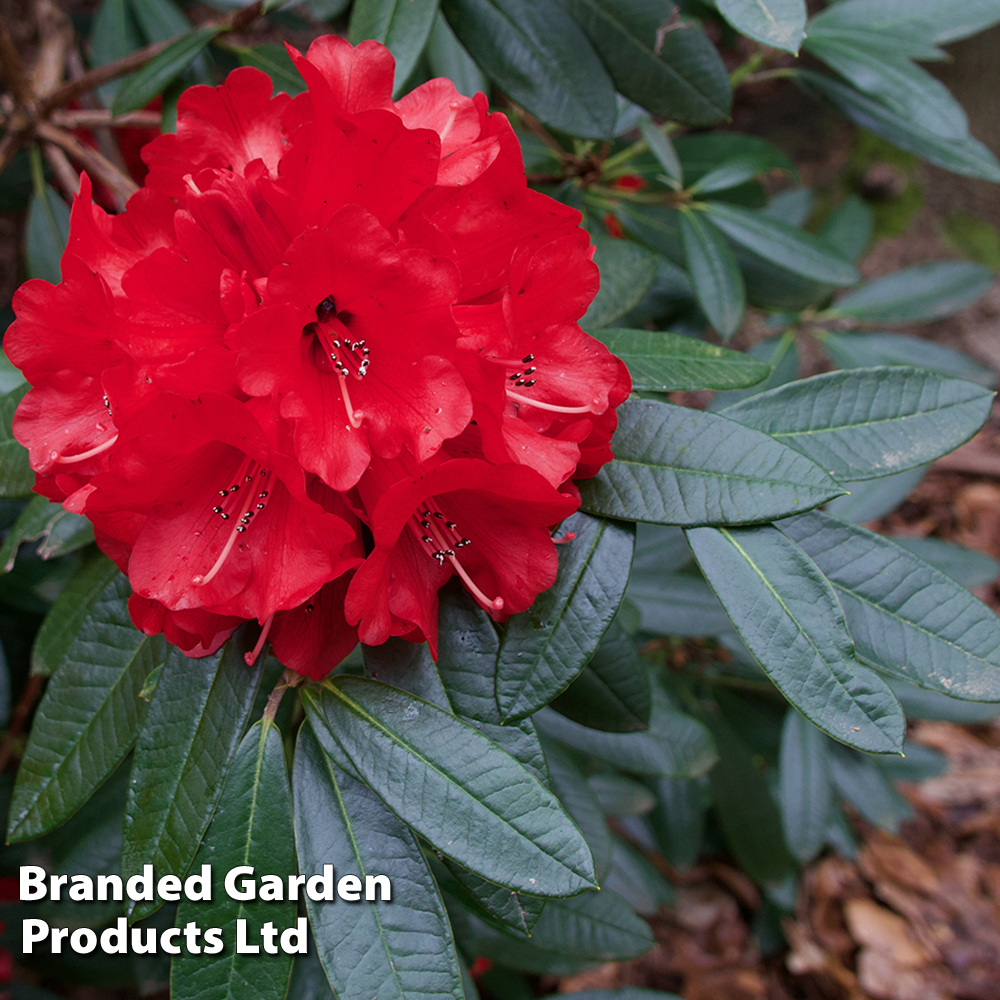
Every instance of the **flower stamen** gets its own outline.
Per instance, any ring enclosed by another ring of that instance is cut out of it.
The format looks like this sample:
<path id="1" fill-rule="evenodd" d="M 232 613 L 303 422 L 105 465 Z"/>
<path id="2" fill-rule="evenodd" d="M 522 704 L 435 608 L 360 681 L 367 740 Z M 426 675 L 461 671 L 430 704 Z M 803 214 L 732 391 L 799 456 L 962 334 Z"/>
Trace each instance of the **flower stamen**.
<path id="1" fill-rule="evenodd" d="M 247 666 L 253 667 L 262 650 L 274 619 L 274 612 L 264 621 L 261 632 L 252 650 L 243 656 Z"/>
<path id="2" fill-rule="evenodd" d="M 56 453 L 53 454 L 53 461 L 57 461 L 65 464 L 74 464 L 79 463 L 103 453 L 111 448 L 116 442 L 119 436 L 116 431 L 108 440 L 97 446 L 77 455 L 63 456 Z"/>
<path id="3" fill-rule="evenodd" d="M 507 396 L 519 404 L 532 406 L 544 410 L 557 413 L 576 414 L 592 412 L 594 407 L 590 405 L 571 407 L 553 404 L 530 398 L 508 388 L 506 392 Z M 529 383 L 525 383 L 526 388 Z"/>

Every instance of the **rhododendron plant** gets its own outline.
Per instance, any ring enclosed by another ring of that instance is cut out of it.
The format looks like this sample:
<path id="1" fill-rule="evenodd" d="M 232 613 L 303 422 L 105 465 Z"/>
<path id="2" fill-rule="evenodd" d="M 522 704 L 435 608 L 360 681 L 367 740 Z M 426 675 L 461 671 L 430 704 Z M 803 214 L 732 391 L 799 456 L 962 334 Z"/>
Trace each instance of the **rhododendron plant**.
<path id="1" fill-rule="evenodd" d="M 524 609 L 555 580 L 557 565 L 552 529 L 579 506 L 572 478 L 594 475 L 609 457 L 616 408 L 631 390 L 625 366 L 577 325 L 599 287 L 593 252 L 577 211 L 527 187 L 518 142 L 505 116 L 488 112 L 485 96 L 462 97 L 448 79 L 433 79 L 394 103 L 392 57 L 383 45 L 325 36 L 292 56 L 309 89 L 292 100 L 256 68 L 235 69 L 221 87 L 192 87 L 179 101 L 177 131 L 146 146 L 147 182 L 117 217 L 94 205 L 86 176 L 74 203 L 61 285 L 31 281 L 18 293 L 6 350 L 33 386 L 16 413 L 13 432 L 30 451 L 37 491 L 92 520 L 99 544 L 130 578 L 132 620 L 198 656 L 213 651 L 245 620 L 256 619 L 269 639 L 282 663 L 316 678 L 325 674 L 359 641 L 376 645 L 395 635 L 437 646 L 437 591 L 454 575 L 497 620 Z"/>

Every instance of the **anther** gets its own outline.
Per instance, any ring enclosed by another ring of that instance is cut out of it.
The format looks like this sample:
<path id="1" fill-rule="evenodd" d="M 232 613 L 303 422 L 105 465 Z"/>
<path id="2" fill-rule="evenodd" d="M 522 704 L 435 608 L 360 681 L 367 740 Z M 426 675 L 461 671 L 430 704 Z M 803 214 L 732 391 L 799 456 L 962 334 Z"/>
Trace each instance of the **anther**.
<path id="1" fill-rule="evenodd" d="M 521 378 L 523 373 L 518 372 L 509 376 L 509 380 L 515 381 Z"/>
<path id="2" fill-rule="evenodd" d="M 522 363 L 527 364 L 534 360 L 534 354 L 528 354 L 522 359 Z"/>

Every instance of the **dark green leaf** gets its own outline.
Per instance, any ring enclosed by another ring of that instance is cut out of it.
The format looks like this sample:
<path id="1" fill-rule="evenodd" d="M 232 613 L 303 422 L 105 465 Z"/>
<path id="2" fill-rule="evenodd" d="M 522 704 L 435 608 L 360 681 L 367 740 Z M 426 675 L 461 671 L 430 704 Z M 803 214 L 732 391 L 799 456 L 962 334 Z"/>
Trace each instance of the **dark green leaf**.
<path id="1" fill-rule="evenodd" d="M 472 98 L 477 92 L 487 92 L 488 82 L 473 59 L 457 39 L 443 16 L 439 12 L 434 21 L 426 52 L 428 63 L 433 76 L 442 76 L 452 80 L 458 92 Z"/>
<path id="2" fill-rule="evenodd" d="M 967 356 L 954 349 L 930 340 L 898 333 L 867 332 L 851 333 L 836 333 L 824 331 L 819 339 L 840 368 L 856 368 L 883 365 L 909 365 L 935 371 L 941 374 L 969 380 L 992 388 L 996 384 L 997 376 L 992 370 L 980 365 Z"/>
<path id="3" fill-rule="evenodd" d="M 438 0 L 354 0 L 348 30 L 348 39 L 354 46 L 366 39 L 374 39 L 387 47 L 396 60 L 394 89 L 398 90 L 411 74 L 427 43 L 438 9 Z"/>
<path id="4" fill-rule="evenodd" d="M 878 100 L 897 114 L 946 139 L 963 140 L 969 137 L 968 123 L 964 110 L 943 84 L 905 57 L 872 48 L 856 46 L 843 40 L 819 36 L 806 41 L 806 48 L 860 91 Z"/>
<path id="5" fill-rule="evenodd" d="M 596 48 L 620 92 L 655 115 L 691 125 L 711 124 L 728 117 L 732 96 L 727 72 L 714 46 L 708 41 L 696 20 L 684 18 L 673 30 L 660 35 L 659 30 L 669 12 L 654 0 L 643 0 L 626 4 L 613 0 L 561 0 Z"/>
<path id="6" fill-rule="evenodd" d="M 393 637 L 380 646 L 362 646 L 366 676 L 409 692 L 447 711 L 452 709 L 436 665 L 426 644 L 419 644 Z"/>
<path id="7" fill-rule="evenodd" d="M 191 660 L 175 649 L 170 653 L 152 699 L 137 742 L 125 819 L 122 870 L 124 878 L 141 872 L 143 864 L 152 863 L 157 874 L 182 874 L 187 870 L 210 821 L 251 710 L 263 668 L 264 657 L 258 658 L 256 667 L 248 667 L 243 657 L 249 646 L 247 631 L 243 628 L 214 656 Z M 131 903 L 133 913 L 149 914 L 158 903 Z"/>
<path id="8" fill-rule="evenodd" d="M 872 753 L 893 753 L 901 749 L 906 722 L 893 693 L 878 675 L 858 661 L 836 594 L 814 563 L 785 534 L 770 526 L 739 529 L 689 529 L 687 539 L 706 577 L 749 650 L 790 702 L 818 727 L 839 741 Z"/>
<path id="9" fill-rule="evenodd" d="M 547 901 L 543 898 L 516 892 L 483 879 L 452 861 L 445 859 L 442 863 L 451 876 L 446 885 L 442 879 L 442 888 L 466 902 L 471 902 L 493 918 L 521 933 L 529 936 Z"/>
<path id="10" fill-rule="evenodd" d="M 590 729 L 561 716 L 550 709 L 544 709 L 538 713 L 537 722 L 543 733 L 580 752 L 597 757 L 623 770 L 634 773 L 676 777 L 692 777 L 703 773 L 711 767 L 715 759 L 714 749 L 705 728 L 693 718 L 675 709 L 658 689 L 654 687 L 653 704 L 648 731 L 633 733 L 611 733 Z"/>
<path id="11" fill-rule="evenodd" d="M 95 589 L 101 582 L 105 584 L 61 657 L 38 710 L 20 768 L 10 814 L 8 839 L 21 840 L 37 836 L 66 820 L 108 776 L 128 752 L 136 738 L 142 715 L 138 694 L 147 675 L 166 655 L 163 639 L 146 637 L 131 624 L 127 604 L 131 591 L 126 578 L 114 570 L 112 580 L 106 583 L 107 565 L 100 561 L 87 575 L 87 584 Z"/>
<path id="12" fill-rule="evenodd" d="M 602 810 L 596 796 L 577 766 L 571 754 L 553 740 L 546 739 L 543 746 L 551 775 L 551 787 L 561 803 L 581 831 L 592 853 L 597 879 L 602 881 L 610 869 L 612 853 L 612 839 Z"/>
<path id="13" fill-rule="evenodd" d="M 715 414 L 648 400 L 629 400 L 619 408 L 619 424 L 613 439 L 614 458 L 596 477 L 579 482 L 584 508 L 593 513 L 639 521 L 689 526 L 710 523 L 747 523 L 764 521 L 817 506 L 842 492 L 820 467 L 765 435 Z"/>
<path id="14" fill-rule="evenodd" d="M 704 194 L 725 191 L 743 184 L 769 169 L 769 157 L 756 157 L 752 155 L 745 155 L 722 163 L 714 169 L 705 174 L 697 181 L 690 185 L 689 190 L 691 194 Z"/>
<path id="15" fill-rule="evenodd" d="M 443 592 L 440 601 L 438 662 L 437 669 L 452 708 L 459 717 L 474 726 L 546 782 L 547 776 L 545 757 L 532 721 L 526 718 L 503 726 L 495 695 L 496 664 L 500 641 L 492 620 L 464 589 L 452 588 Z"/>
<path id="16" fill-rule="evenodd" d="M 235 753 L 216 812 L 192 866 L 198 873 L 204 864 L 221 874 L 239 866 L 251 866 L 257 874 L 272 873 L 284 878 L 295 870 L 295 847 L 291 816 L 291 803 L 281 734 L 271 721 L 262 720 L 249 729 Z M 268 1000 L 286 995 L 293 958 L 282 950 L 277 956 L 261 950 L 259 954 L 231 954 L 227 959 L 208 960 L 185 950 L 171 961 L 171 997 L 175 1000 Z M 296 925 L 296 904 L 293 900 L 245 902 L 233 900 L 217 886 L 210 902 L 181 901 L 175 925 L 182 928 L 189 922 L 220 928 L 229 950 L 236 936 L 237 920 L 246 920 L 246 940 L 259 944 L 263 925 L 270 920 L 279 932 Z"/>
<path id="17" fill-rule="evenodd" d="M 795 334 L 792 330 L 782 334 L 759 341 L 747 351 L 747 355 L 773 368 L 766 380 L 754 384 L 753 388 L 717 393 L 707 408 L 712 412 L 717 412 L 741 400 L 786 383 L 798 377 L 800 366 L 799 354 Z"/>
<path id="18" fill-rule="evenodd" d="M 72 578 L 54 602 L 37 635 L 32 652 L 31 674 L 49 677 L 60 668 L 74 639 L 98 600 L 112 581 L 119 576 L 119 571 L 113 562 L 102 554 L 85 563 Z M 127 595 L 129 590 L 123 589 L 123 593 Z"/>
<path id="19" fill-rule="evenodd" d="M 595 249 L 594 260 L 600 271 L 600 289 L 580 323 L 588 329 L 603 327 L 622 316 L 638 304 L 643 298 L 655 279 L 657 270 L 656 259 L 646 250 L 632 241 L 597 235 L 594 239 Z"/>
<path id="20" fill-rule="evenodd" d="M 847 482 L 842 485 L 851 491 L 849 495 L 837 498 L 824 508 L 828 513 L 855 523 L 862 523 L 880 518 L 894 510 L 919 484 L 927 473 L 928 465 L 877 480 L 855 483 Z"/>
<path id="21" fill-rule="evenodd" d="M 1000 561 L 986 554 L 964 546 L 938 538 L 901 535 L 890 537 L 893 542 L 919 558 L 925 560 L 969 589 L 992 582 L 1000 575 Z"/>
<path id="22" fill-rule="evenodd" d="M 443 853 L 488 880 L 537 895 L 567 895 L 592 885 L 592 861 L 586 844 L 554 798 L 530 772 L 475 729 L 438 708 L 391 687 L 359 678 L 341 677 L 318 692 L 306 690 L 302 696 L 318 739 L 335 760 L 344 759 L 393 811 Z"/>
<path id="23" fill-rule="evenodd" d="M 705 210 L 714 224 L 735 242 L 794 274 L 832 285 L 852 285 L 858 281 L 859 275 L 849 260 L 819 237 L 785 224 L 774 218 L 723 202 L 712 201 L 705 203 Z"/>
<path id="24" fill-rule="evenodd" d="M 842 29 L 875 31 L 904 38 L 922 38 L 937 44 L 945 44 L 978 32 L 1000 21 L 1000 9 L 995 0 L 909 0 L 901 5 L 895 0 L 849 0 L 830 6 L 810 23 L 810 33 Z"/>
<path id="25" fill-rule="evenodd" d="M 771 370 L 770 366 L 747 354 L 717 346 L 695 338 L 667 332 L 613 328 L 593 331 L 592 335 L 601 341 L 626 364 L 632 377 L 633 390 L 667 391 L 707 389 L 735 389 L 757 384 L 767 377 Z"/>
<path id="26" fill-rule="evenodd" d="M 711 323 L 724 339 L 731 337 L 741 324 L 746 302 L 743 281 L 737 262 L 724 238 L 710 222 L 691 210 L 683 210 L 680 217 L 681 236 L 686 268 L 699 304 Z"/>
<path id="27" fill-rule="evenodd" d="M 701 851 L 705 824 L 705 813 L 708 805 L 704 780 L 662 778 L 657 780 L 654 786 L 657 792 L 658 804 L 651 815 L 650 820 L 660 848 L 673 867 L 682 870 L 692 867 Z"/>
<path id="28" fill-rule="evenodd" d="M 668 906 L 676 903 L 676 894 L 672 886 L 649 860 L 637 850 L 616 838 L 614 844 L 614 865 L 603 887 L 619 894 L 642 916 L 649 918 L 656 916 L 662 906 Z"/>
<path id="29" fill-rule="evenodd" d="M 655 807 L 656 798 L 644 785 L 633 779 L 611 772 L 601 772 L 588 777 L 588 782 L 604 812 L 613 816 L 635 816 L 647 814 Z"/>
<path id="30" fill-rule="evenodd" d="M 32 499 L 9 531 L 0 550 L 0 573 L 11 572 L 20 546 L 27 542 L 38 541 L 37 554 L 43 561 L 80 549 L 93 541 L 93 531 L 88 521 L 81 516 L 64 510 L 61 505 L 49 502 L 47 498 L 38 496 Z"/>
<path id="31" fill-rule="evenodd" d="M 372 791 L 345 773 L 325 755 L 309 726 L 302 726 L 299 735 L 293 774 L 296 835 L 300 871 L 304 874 L 320 873 L 324 864 L 333 864 L 336 878 L 344 874 L 388 876 L 392 889 L 392 902 L 318 903 L 307 899 L 306 904 L 314 930 L 317 948 L 329 979 L 338 996 L 404 1000 L 434 997 L 463 997 L 457 955 L 442 901 L 413 833 L 383 805 Z"/>
<path id="32" fill-rule="evenodd" d="M 994 393 L 974 383 L 945 377 L 922 369 L 878 367 L 826 373 L 763 392 L 723 410 L 725 416 L 760 430 L 804 454 L 840 481 L 856 481 L 898 473 L 927 463 L 951 451 L 973 436 L 988 418 Z"/>
<path id="33" fill-rule="evenodd" d="M 830 774 L 829 741 L 817 728 L 794 709 L 789 709 L 785 717 L 782 733 L 779 773 L 781 815 L 785 841 L 792 853 L 800 863 L 806 864 L 818 854 L 825 842 L 832 801 L 832 788 Z"/>
<path id="34" fill-rule="evenodd" d="M 590 728 L 619 732 L 641 731 L 647 727 L 651 704 L 650 688 L 647 669 L 638 656 L 634 642 L 613 622 L 596 652 L 580 674 L 565 691 L 552 702 L 552 707 L 565 716 Z"/>
<path id="35" fill-rule="evenodd" d="M 716 0 L 717 9 L 738 31 L 766 45 L 797 54 L 805 34 L 806 8 L 804 0 Z"/>
<path id="36" fill-rule="evenodd" d="M 765 214 L 794 227 L 798 228 L 803 227 L 813 213 L 816 200 L 814 192 L 803 186 L 786 189 L 774 195 L 761 211 Z M 841 249 L 835 245 L 835 249 Z"/>
<path id="37" fill-rule="evenodd" d="M 681 573 L 666 573 L 651 569 L 634 571 L 626 594 L 627 598 L 640 612 L 640 630 L 662 636 L 695 637 L 717 635 L 732 628 L 729 619 L 712 590 L 700 577 Z"/>
<path id="38" fill-rule="evenodd" d="M 783 522 L 782 530 L 809 554 L 836 589 L 860 657 L 888 673 L 955 698 L 987 702 L 1000 701 L 1000 617 L 950 577 L 884 537 L 838 519 L 819 513 Z"/>
<path id="39" fill-rule="evenodd" d="M 32 196 L 25 233 L 25 251 L 28 275 L 33 278 L 40 278 L 57 285 L 61 280 L 61 257 L 66 247 L 69 231 L 70 210 L 58 193 L 48 184 L 43 187 L 44 197 L 36 193 Z"/>
<path id="40" fill-rule="evenodd" d="M 112 107 L 112 113 L 115 117 L 143 107 L 160 94 L 189 67 L 214 38 L 221 33 L 222 28 L 215 24 L 195 29 L 180 37 L 161 52 L 142 69 L 129 78 L 116 95 Z"/>
<path id="41" fill-rule="evenodd" d="M 991 270 L 981 265 L 963 261 L 939 261 L 901 270 L 856 289 L 836 302 L 833 309 L 839 315 L 870 322 L 903 323 L 928 321 L 949 315 L 977 300 L 989 288 L 994 276 Z"/>
<path id="42" fill-rule="evenodd" d="M 28 450 L 14 438 L 12 430 L 12 420 L 18 405 L 30 387 L 25 384 L 0 397 L 0 497 L 20 497 L 30 495 L 35 481 L 35 474 L 30 468 Z"/>
<path id="43" fill-rule="evenodd" d="M 771 795 L 766 778 L 743 739 L 720 712 L 712 712 L 706 719 L 720 752 L 719 762 L 709 774 L 712 802 L 728 846 L 745 872 L 760 885 L 775 885 L 795 869 L 784 842 L 780 813 Z"/>
<path id="44" fill-rule="evenodd" d="M 306 90 L 305 84 L 284 47 L 276 44 L 264 44 L 252 47 L 240 47 L 237 51 L 241 64 L 259 69 L 271 76 L 276 90 L 294 96 Z"/>
<path id="45" fill-rule="evenodd" d="M 896 680 L 890 678 L 890 683 L 897 695 L 908 718 L 953 722 L 967 725 L 991 722 L 1000 716 L 1000 703 L 980 703 L 959 701 L 942 694 L 917 687 L 910 683 Z"/>
<path id="46" fill-rule="evenodd" d="M 672 141 L 663 129 L 656 126 L 648 116 L 643 116 L 639 123 L 640 131 L 650 151 L 662 167 L 668 179 L 679 187 L 683 181 L 683 169 Z"/>
<path id="47" fill-rule="evenodd" d="M 550 126 L 581 137 L 602 138 L 612 135 L 617 117 L 614 86 L 586 36 L 558 3 L 535 4 L 527 0 L 442 0 L 442 10 L 459 40 L 485 72 L 515 101 Z"/>
<path id="48" fill-rule="evenodd" d="M 808 89 L 827 99 L 855 124 L 877 135 L 904 150 L 914 153 L 935 165 L 962 175 L 1000 182 L 1000 165 L 995 157 L 983 144 L 972 138 L 957 140 L 943 138 L 918 123 L 902 117 L 877 100 L 827 76 L 806 70 L 800 70 L 797 77 Z"/>
<path id="49" fill-rule="evenodd" d="M 850 260 L 857 261 L 869 244 L 874 226 L 874 217 L 872 211 L 862 199 L 856 196 L 851 196 L 831 212 L 820 230 L 820 236 L 828 243 Z"/>
<path id="50" fill-rule="evenodd" d="M 634 528 L 578 513 L 564 521 L 560 529 L 577 536 L 560 548 L 559 571 L 555 584 L 536 598 L 531 608 L 508 619 L 500 645 L 496 671 L 496 697 L 502 722 L 529 716 L 566 688 L 593 656 L 620 603 L 627 583 L 634 547 Z"/>
<path id="51" fill-rule="evenodd" d="M 851 804 L 865 820 L 891 833 L 896 833 L 901 823 L 911 818 L 913 813 L 908 803 L 894 788 L 892 784 L 870 758 L 833 746 L 830 763 L 832 780 L 839 795 Z"/>
<path id="52" fill-rule="evenodd" d="M 795 177 L 797 173 L 791 160 L 771 143 L 761 137 L 733 131 L 716 130 L 682 135 L 674 140 L 675 148 L 683 166 L 684 174 L 688 183 L 695 182 L 718 167 L 724 161 L 748 157 L 760 162 L 763 170 L 781 170 Z"/>

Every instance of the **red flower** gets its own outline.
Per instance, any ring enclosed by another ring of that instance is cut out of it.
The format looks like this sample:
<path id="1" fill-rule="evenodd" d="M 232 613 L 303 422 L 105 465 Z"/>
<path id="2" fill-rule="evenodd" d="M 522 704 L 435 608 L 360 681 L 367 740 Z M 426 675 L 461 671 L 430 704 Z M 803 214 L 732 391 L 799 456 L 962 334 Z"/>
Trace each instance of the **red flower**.
<path id="1" fill-rule="evenodd" d="M 129 606 L 136 625 L 200 656 L 217 648 L 240 622 L 256 618 L 283 663 L 314 678 L 325 675 L 360 639 L 373 644 L 395 634 L 436 647 L 437 591 L 454 574 L 498 620 L 525 609 L 555 578 L 557 562 L 550 529 L 578 506 L 571 478 L 593 474 L 608 457 L 616 407 L 631 389 L 625 367 L 576 325 L 599 287 L 593 252 L 576 211 L 527 188 L 517 140 L 503 115 L 488 114 L 484 95 L 465 99 L 448 80 L 433 80 L 393 103 L 393 61 L 385 47 L 327 36 L 293 58 L 310 89 L 294 99 L 271 95 L 271 80 L 254 69 L 235 70 L 220 88 L 192 87 L 179 102 L 177 135 L 160 136 L 143 151 L 149 170 L 144 187 L 115 218 L 93 204 L 86 178 L 74 205 L 61 285 L 29 281 L 14 299 L 18 319 L 7 336 L 8 353 L 33 385 L 15 418 L 15 433 L 29 448 L 39 491 L 92 518 L 99 544 L 129 576 L 135 592 Z"/>

